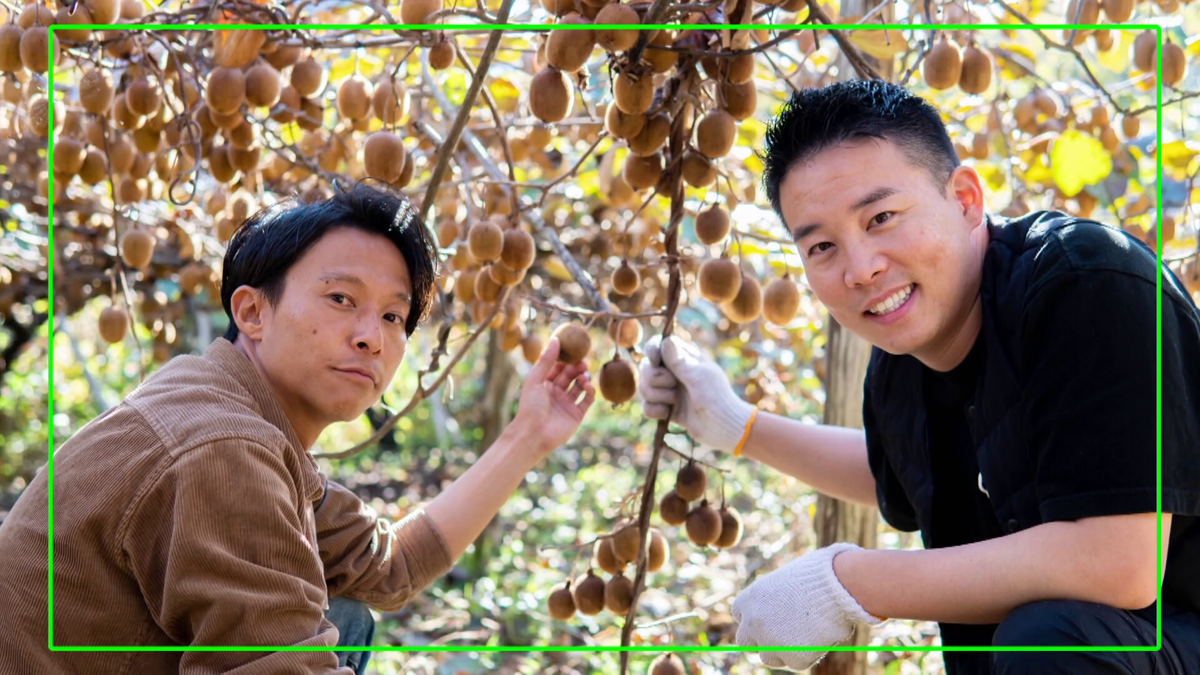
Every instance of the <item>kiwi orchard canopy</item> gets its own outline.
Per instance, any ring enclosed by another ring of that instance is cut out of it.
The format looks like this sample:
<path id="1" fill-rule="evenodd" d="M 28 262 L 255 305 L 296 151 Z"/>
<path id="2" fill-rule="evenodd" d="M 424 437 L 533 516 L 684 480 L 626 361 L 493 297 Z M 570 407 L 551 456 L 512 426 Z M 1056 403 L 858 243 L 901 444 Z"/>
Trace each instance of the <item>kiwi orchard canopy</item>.
<path id="1" fill-rule="evenodd" d="M 596 362 L 603 396 L 616 406 L 634 398 L 639 348 L 647 334 L 679 331 L 742 356 L 732 375 L 745 398 L 766 410 L 817 411 L 825 386 L 825 312 L 801 284 L 803 269 L 794 246 L 758 192 L 764 124 L 794 89 L 882 73 L 921 92 L 941 110 L 959 158 L 980 171 L 1001 214 L 1053 207 L 1100 219 L 1164 246 L 1164 255 L 1193 293 L 1200 292 L 1196 199 L 1198 105 L 1195 45 L 1187 41 L 1200 27 L 1200 3 L 1074 0 L 1064 16 L 1040 11 L 1026 18 L 1039 23 L 1104 23 L 1103 30 L 1013 29 L 1020 18 L 1002 4 L 934 6 L 946 30 L 904 29 L 814 30 L 799 23 L 924 23 L 924 6 L 903 1 L 857 13 L 790 1 L 704 10 L 694 4 L 544 1 L 534 6 L 491 0 L 474 9 L 431 0 L 405 0 L 385 8 L 350 3 L 289 8 L 252 4 L 164 3 L 150 18 L 139 0 L 83 0 L 74 6 L 5 5 L 0 33 L 0 197 L 6 233 L 0 242 L 0 314 L 6 335 L 0 374 L 8 372 L 48 320 L 89 345 L 84 355 L 129 348 L 142 369 L 202 348 L 209 321 L 221 322 L 219 263 L 232 236 L 248 217 L 291 196 L 313 202 L 358 181 L 382 182 L 410 196 L 443 257 L 427 345 L 412 356 L 432 369 L 407 411 L 448 379 L 448 371 L 485 331 L 506 351 L 534 362 L 551 333 L 561 338 L 564 360 Z M 641 593 L 671 561 L 666 542 L 683 535 L 698 552 L 737 546 L 743 534 L 741 515 L 705 482 L 709 467 L 690 462 L 661 499 L 650 479 L 594 532 L 596 546 L 542 553 L 545 564 L 564 573 L 562 583 L 542 590 L 552 616 L 626 616 L 621 642 L 629 645 Z M 478 27 L 396 31 L 387 23 L 462 23 L 481 19 L 520 26 L 552 21 L 551 31 L 512 28 L 497 37 Z M 1163 135 L 1155 133 L 1156 33 L 1118 24 L 1162 24 Z M 147 25 L 262 24 L 263 30 L 166 30 Z M 590 29 L 588 25 L 677 24 L 652 30 Z M 1163 155 L 1163 201 L 1155 195 L 1155 149 Z M 650 467 L 664 455 L 663 427 L 650 448 Z M 314 22 L 357 24 L 353 32 L 305 27 Z M 48 307 L 50 256 L 54 256 L 54 308 Z M 679 672 L 677 656 L 656 664 L 660 672 Z M 588 572 L 570 576 L 579 550 Z M 119 24 L 99 32 L 65 25 Z M 724 26 L 762 22 L 754 31 Z"/>

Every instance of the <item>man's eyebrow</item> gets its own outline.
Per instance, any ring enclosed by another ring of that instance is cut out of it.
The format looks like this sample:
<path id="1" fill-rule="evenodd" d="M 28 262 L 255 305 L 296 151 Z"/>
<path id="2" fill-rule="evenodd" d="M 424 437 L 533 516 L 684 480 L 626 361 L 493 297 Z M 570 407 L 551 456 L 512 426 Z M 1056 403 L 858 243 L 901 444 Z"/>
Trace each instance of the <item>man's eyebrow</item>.
<path id="1" fill-rule="evenodd" d="M 320 276 L 319 280 L 326 283 L 333 283 L 340 282 L 362 287 L 367 286 L 359 277 L 352 275 L 340 273 L 325 273 Z M 405 292 L 398 292 L 393 295 L 403 302 L 412 304 L 412 294 Z"/>
<path id="2" fill-rule="evenodd" d="M 889 187 L 882 187 L 873 191 L 854 204 L 851 208 L 852 212 L 857 212 L 876 202 L 898 193 L 897 189 Z M 813 233 L 821 228 L 820 224 L 813 223 L 801 226 L 795 229 L 793 233 L 793 241 L 797 242 Z"/>

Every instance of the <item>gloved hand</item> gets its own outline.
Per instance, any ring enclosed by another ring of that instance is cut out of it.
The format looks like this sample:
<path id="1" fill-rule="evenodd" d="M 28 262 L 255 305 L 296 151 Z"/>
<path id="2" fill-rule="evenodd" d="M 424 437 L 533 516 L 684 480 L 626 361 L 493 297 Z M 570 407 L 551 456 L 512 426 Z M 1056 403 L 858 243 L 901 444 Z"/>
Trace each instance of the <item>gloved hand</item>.
<path id="1" fill-rule="evenodd" d="M 737 596 L 732 606 L 732 616 L 740 625 L 735 639 L 740 646 L 831 646 L 851 638 L 856 623 L 874 626 L 884 621 L 867 613 L 849 593 L 837 578 L 833 568 L 834 557 L 840 553 L 861 548 L 851 543 L 838 543 L 801 556 L 757 580 Z M 800 671 L 810 668 L 823 658 L 827 651 L 765 651 L 758 654 L 767 667 Z"/>
<path id="2" fill-rule="evenodd" d="M 736 396 L 724 371 L 693 344 L 676 336 L 670 336 L 664 341 L 657 335 L 645 345 L 639 380 L 639 390 L 644 402 L 644 415 L 654 419 L 665 419 L 670 406 L 672 421 L 682 426 L 700 443 L 719 450 L 732 451 L 741 439 L 754 407 Z"/>

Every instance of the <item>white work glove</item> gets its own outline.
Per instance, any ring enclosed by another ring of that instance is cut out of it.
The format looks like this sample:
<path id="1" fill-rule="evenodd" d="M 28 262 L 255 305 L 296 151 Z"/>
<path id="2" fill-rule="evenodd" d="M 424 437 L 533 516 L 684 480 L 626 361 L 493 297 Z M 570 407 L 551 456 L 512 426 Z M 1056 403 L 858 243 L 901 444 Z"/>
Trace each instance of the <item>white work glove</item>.
<path id="1" fill-rule="evenodd" d="M 703 445 L 725 451 L 733 451 L 742 437 L 754 407 L 735 394 L 724 371 L 693 344 L 676 336 L 665 338 L 656 335 L 644 347 L 645 358 L 640 366 L 639 393 L 643 399 L 645 416 L 655 419 L 665 419 L 671 407 L 671 421 L 684 427 L 690 435 Z"/>
<path id="2" fill-rule="evenodd" d="M 740 646 L 832 646 L 851 638 L 855 624 L 879 625 L 882 620 L 867 613 L 839 581 L 833 569 L 833 560 L 838 553 L 861 548 L 851 543 L 838 543 L 801 556 L 757 580 L 737 596 L 732 606 L 732 616 L 740 624 L 735 638 Z M 824 657 L 827 651 L 759 651 L 760 660 L 768 667 L 799 671 L 811 668 Z"/>

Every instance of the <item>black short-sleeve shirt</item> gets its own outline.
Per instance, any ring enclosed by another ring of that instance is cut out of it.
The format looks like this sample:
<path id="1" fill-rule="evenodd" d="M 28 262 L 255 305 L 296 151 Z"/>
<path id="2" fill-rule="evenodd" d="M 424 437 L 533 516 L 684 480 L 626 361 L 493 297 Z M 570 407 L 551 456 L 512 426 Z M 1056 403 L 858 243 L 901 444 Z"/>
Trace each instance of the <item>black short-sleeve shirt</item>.
<path id="1" fill-rule="evenodd" d="M 1017 331 L 1025 438 L 1033 457 L 1038 508 L 1043 522 L 1156 511 L 1158 492 L 1156 484 L 1156 301 L 1158 293 L 1153 281 L 1114 270 L 1085 269 L 1062 272 L 1030 286 L 1019 325 L 1002 328 Z M 1162 511 L 1174 514 L 1171 530 L 1162 534 L 1169 543 L 1163 593 L 1164 603 L 1200 613 L 1200 391 L 1200 310 L 1162 293 Z M 981 483 L 967 418 L 983 352 L 982 338 L 962 364 L 947 374 L 924 369 L 924 408 L 927 416 L 933 491 L 933 540 L 925 543 L 932 548 L 962 545 L 1004 535 Z M 900 530 L 917 530 L 916 512 L 887 457 L 869 394 L 863 413 L 869 454 L 883 518 Z M 985 644 L 992 627 L 954 627 L 943 624 L 944 644 Z"/>

